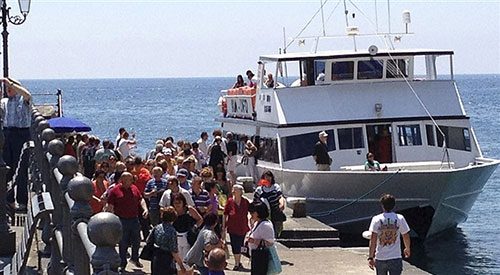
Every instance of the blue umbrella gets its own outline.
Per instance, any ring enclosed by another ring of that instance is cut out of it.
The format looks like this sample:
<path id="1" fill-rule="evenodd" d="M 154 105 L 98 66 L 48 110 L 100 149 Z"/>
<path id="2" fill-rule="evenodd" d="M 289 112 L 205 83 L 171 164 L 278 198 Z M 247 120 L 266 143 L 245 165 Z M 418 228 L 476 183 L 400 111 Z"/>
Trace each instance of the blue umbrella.
<path id="1" fill-rule="evenodd" d="M 83 132 L 87 132 L 91 131 L 91 128 L 86 124 L 76 119 L 67 117 L 58 117 L 50 119 L 49 118 L 48 122 L 51 128 L 57 133 Z"/>

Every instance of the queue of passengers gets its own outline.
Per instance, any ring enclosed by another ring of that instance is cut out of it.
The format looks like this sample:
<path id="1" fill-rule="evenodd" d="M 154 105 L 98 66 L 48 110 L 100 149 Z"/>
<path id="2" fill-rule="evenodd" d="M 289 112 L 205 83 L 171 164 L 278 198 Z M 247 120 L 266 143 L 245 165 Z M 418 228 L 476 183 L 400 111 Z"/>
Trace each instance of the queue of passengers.
<path id="1" fill-rule="evenodd" d="M 94 214 L 104 211 L 112 212 L 118 216 L 122 224 L 123 235 L 119 245 L 120 269 L 125 270 L 128 262 L 139 268 L 144 268 L 140 260 L 139 248 L 141 240 L 153 243 L 156 248 L 151 262 L 152 274 L 174 274 L 195 269 L 201 274 L 209 274 L 211 266 L 209 262 L 211 251 L 217 251 L 212 259 L 216 259 L 220 249 L 224 252 L 224 263 L 213 264 L 219 268 L 225 266 L 225 260 L 230 254 L 225 240 L 229 239 L 234 262 L 233 271 L 250 271 L 254 274 L 267 274 L 267 269 L 279 270 L 276 261 L 263 263 L 261 259 L 251 258 L 250 269 L 244 267 L 241 259 L 242 249 L 246 240 L 250 251 L 263 244 L 276 255 L 274 242 L 283 228 L 285 200 L 279 185 L 275 183 L 273 174 L 269 171 L 256 178 L 258 185 L 254 192 L 252 202 L 245 197 L 243 186 L 236 184 L 236 154 L 238 145 L 230 132 L 224 138 L 220 130 L 213 131 L 213 142 L 208 143 L 208 134 L 204 131 L 197 142 L 179 141 L 175 143 L 172 137 L 157 141 L 154 148 L 147 153 L 144 159 L 138 156 L 127 155 L 127 150 L 123 150 L 121 145 L 126 144 L 129 149 L 137 143 L 128 137 L 126 129 L 120 129 L 120 134 L 117 138 L 118 149 L 108 140 L 103 141 L 102 147 L 98 138 L 85 135 L 67 138 L 66 153 L 75 156 L 81 164 L 81 170 L 84 175 L 91 173 L 94 194 L 90 203 Z M 252 176 L 256 176 L 254 146 L 250 140 L 244 138 L 245 152 L 244 161 L 253 163 Z M 127 261 L 129 245 L 131 248 L 130 260 Z"/>

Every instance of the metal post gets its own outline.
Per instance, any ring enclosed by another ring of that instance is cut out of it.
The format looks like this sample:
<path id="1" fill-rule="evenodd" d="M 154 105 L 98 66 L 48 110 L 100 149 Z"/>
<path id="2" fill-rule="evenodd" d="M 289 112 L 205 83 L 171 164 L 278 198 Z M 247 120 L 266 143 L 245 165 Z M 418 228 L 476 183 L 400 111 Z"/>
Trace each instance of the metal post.
<path id="1" fill-rule="evenodd" d="M 83 176 L 78 176 L 72 179 L 71 179 L 68 185 L 68 193 L 71 199 L 74 200 L 74 204 L 71 206 L 70 213 L 72 220 L 72 230 L 73 258 L 78 259 L 74 263 L 74 275 L 86 275 L 90 274 L 90 260 L 83 242 L 86 238 L 79 236 L 78 225 L 82 223 L 87 223 L 93 213 L 89 203 L 92 198 L 93 192 L 93 186 L 90 179 Z"/>
<path id="2" fill-rule="evenodd" d="M 3 41 L 3 53 L 2 51 L 3 57 L 3 74 L 4 78 L 8 77 L 9 75 L 8 54 L 8 36 L 9 34 L 7 30 L 8 18 L 8 12 L 6 0 L 2 0 L 2 8 L 1 6 L 2 14 L 2 25 L 3 29 L 2 33 Z"/>

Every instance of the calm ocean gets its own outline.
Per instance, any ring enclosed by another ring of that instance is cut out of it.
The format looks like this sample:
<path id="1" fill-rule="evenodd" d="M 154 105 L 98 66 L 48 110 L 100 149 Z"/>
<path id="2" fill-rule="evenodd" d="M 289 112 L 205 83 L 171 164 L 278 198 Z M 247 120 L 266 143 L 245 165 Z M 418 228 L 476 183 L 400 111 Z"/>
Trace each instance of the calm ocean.
<path id="1" fill-rule="evenodd" d="M 219 113 L 216 105 L 220 90 L 232 86 L 234 78 L 171 78 L 169 79 L 112 79 L 80 80 L 27 80 L 23 82 L 32 93 L 53 92 L 57 89 L 63 90 L 64 108 L 64 116 L 81 119 L 92 127 L 92 133 L 103 139 L 108 138 L 114 141 L 119 127 L 124 127 L 135 133 L 139 142 L 138 151 L 141 155 L 153 146 L 156 139 L 170 135 L 178 139 L 196 140 L 202 131 L 210 132 L 219 125 L 213 120 Z M 456 229 L 424 244 L 414 244 L 412 262 L 427 271 L 437 274 L 500 274 L 500 219 L 498 219 L 498 210 L 500 199 L 500 172 L 498 169 L 492 176 L 471 211 L 468 220 Z M 500 75 L 460 75 L 456 78 L 466 110 L 470 118 L 484 155 L 488 157 L 500 158 L 500 90 Z M 55 97 L 35 96 L 36 103 L 55 102 Z"/>

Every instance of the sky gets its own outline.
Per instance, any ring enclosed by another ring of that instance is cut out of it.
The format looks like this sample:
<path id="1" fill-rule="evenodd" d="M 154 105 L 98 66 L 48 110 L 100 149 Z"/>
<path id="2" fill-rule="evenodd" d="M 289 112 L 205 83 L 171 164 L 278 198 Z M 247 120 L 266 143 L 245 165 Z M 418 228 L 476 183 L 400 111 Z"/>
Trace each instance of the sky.
<path id="1" fill-rule="evenodd" d="M 19 26 L 9 25 L 9 44 L 10 76 L 21 79 L 112 78 L 212 77 L 233 76 L 242 73 L 248 69 L 256 69 L 258 56 L 277 53 L 284 43 L 283 26 L 288 43 L 299 32 L 319 9 L 321 0 L 309 1 L 152 1 L 123 1 L 32 0 L 30 13 L 25 23 Z M 416 34 L 403 37 L 401 42 L 396 44 L 396 48 L 434 48 L 451 49 L 455 50 L 454 65 L 455 73 L 470 74 L 500 73 L 500 0 L 492 1 L 391 1 L 391 28 L 393 32 L 402 32 L 404 28 L 401 17 L 402 10 L 410 10 L 412 22 L 409 29 Z M 379 33 L 388 31 L 387 0 L 373 1 L 354 1 L 355 6 L 346 1 L 350 24 L 358 26 L 361 34 L 374 33 L 378 22 Z M 326 35 L 343 35 L 345 31 L 345 18 L 343 12 L 343 1 L 329 0 L 323 6 Z M 352 49 L 351 40 L 329 39 L 320 43 L 320 49 Z M 314 36 L 322 34 L 321 12 L 317 14 L 302 36 Z M 364 50 L 372 44 L 384 49 L 384 43 L 377 37 L 360 39 L 359 50 Z M 307 39 L 305 45 L 292 44 L 288 51 L 311 51 L 312 42 Z M 18 10 L 17 1 L 7 1 L 12 8 L 11 15 L 16 14 Z"/>

